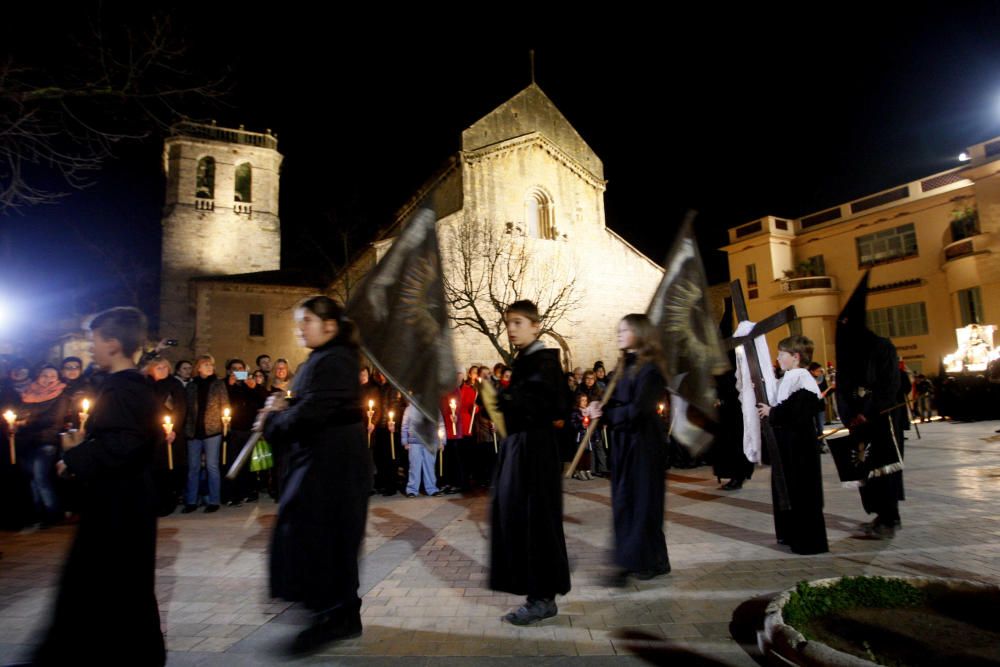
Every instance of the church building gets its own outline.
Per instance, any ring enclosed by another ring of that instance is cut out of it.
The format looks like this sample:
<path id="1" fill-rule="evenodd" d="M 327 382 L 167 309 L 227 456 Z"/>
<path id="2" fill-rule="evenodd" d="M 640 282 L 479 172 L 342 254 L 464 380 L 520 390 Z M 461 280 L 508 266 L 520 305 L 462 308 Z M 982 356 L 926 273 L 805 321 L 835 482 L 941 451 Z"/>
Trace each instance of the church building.
<path id="1" fill-rule="evenodd" d="M 196 353 L 212 352 L 220 363 L 236 355 L 251 363 L 258 353 L 287 357 L 294 367 L 306 356 L 292 336 L 291 309 L 305 295 L 323 290 L 342 300 L 385 253 L 405 221 L 418 206 L 430 204 L 436 211 L 446 275 L 458 278 L 454 240 L 463 229 L 519 249 L 527 263 L 519 288 L 521 296 L 538 296 L 544 309 L 546 296 L 573 280 L 572 305 L 545 342 L 562 348 L 567 364 L 588 366 L 601 359 L 611 370 L 616 358 L 615 332 L 618 319 L 629 312 L 645 312 L 663 270 L 606 226 L 604 204 L 605 181 L 603 163 L 539 87 L 533 83 L 463 131 L 460 151 L 399 210 L 394 221 L 331 285 L 319 286 L 280 264 L 280 221 L 278 215 L 278 178 L 281 160 L 275 135 L 184 123 L 166 143 L 164 157 L 168 188 L 163 224 L 161 335 L 179 339 L 180 348 Z M 466 328 L 455 329 L 455 358 L 461 365 L 492 364 L 501 358 L 486 336 Z"/>
<path id="2" fill-rule="evenodd" d="M 489 237 L 502 247 L 509 244 L 525 254 L 528 269 L 519 295 L 539 298 L 539 307 L 544 311 L 547 298 L 570 281 L 575 281 L 571 299 L 575 305 L 554 325 L 555 335 L 542 337 L 549 346 L 562 348 L 564 364 L 588 366 L 601 359 L 610 371 L 617 357 L 615 338 L 618 319 L 631 312 L 645 312 L 663 270 L 606 225 L 604 203 L 605 184 L 603 163 L 541 89 L 534 82 L 463 131 L 460 150 L 398 211 L 394 223 L 338 278 L 333 291 L 341 298 L 385 254 L 401 227 L 418 206 L 431 205 L 436 212 L 445 273 L 454 283 L 462 283 L 461 250 L 454 247 L 463 233 Z M 455 357 L 460 365 L 494 364 L 501 356 L 485 335 L 465 326 L 454 330 Z M 506 335 L 501 336 L 501 344 L 507 346 Z M 457 314 L 468 315 L 469 307 Z"/>

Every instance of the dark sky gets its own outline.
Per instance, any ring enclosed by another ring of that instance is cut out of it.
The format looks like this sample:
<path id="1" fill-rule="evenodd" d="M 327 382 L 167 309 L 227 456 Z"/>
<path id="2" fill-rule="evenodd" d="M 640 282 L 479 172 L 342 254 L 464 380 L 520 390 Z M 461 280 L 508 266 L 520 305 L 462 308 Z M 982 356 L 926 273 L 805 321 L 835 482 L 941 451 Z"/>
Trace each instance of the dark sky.
<path id="1" fill-rule="evenodd" d="M 193 80 L 225 73 L 233 90 L 222 106 L 190 108 L 191 115 L 253 130 L 274 129 L 284 158 L 281 186 L 284 265 L 326 269 L 309 238 L 339 253 L 337 231 L 349 229 L 353 249 L 361 248 L 434 170 L 459 148 L 461 131 L 529 83 L 528 48 L 536 49 L 536 80 L 605 163 L 607 223 L 654 260 L 661 261 L 686 208 L 699 210 L 697 229 L 712 283 L 727 279 L 722 246 L 726 229 L 766 214 L 794 217 L 953 166 L 962 148 L 1000 133 L 1000 4 L 906 4 L 886 9 L 836 4 L 837 14 L 784 8 L 733 12 L 721 5 L 655 19 L 646 10 L 602 8 L 601 12 L 521 15 L 511 17 L 467 16 L 446 20 L 422 14 L 353 16 L 271 5 L 262 13 L 225 2 L 219 10 L 204 4 L 171 10 L 174 27 L 184 37 Z M 92 188 L 49 206 L 34 207 L 0 218 L 7 250 L 3 292 L 47 310 L 106 306 L 121 293 L 106 261 L 88 243 L 132 254 L 148 267 L 158 269 L 159 220 L 162 202 L 161 138 L 122 147 Z M 87 5 L 76 14 L 39 4 L 17 10 L 1 29 L 0 39 L 16 61 L 40 60 L 54 70 L 74 55 L 71 38 L 98 6 Z M 108 31 L 145 21 L 105 2 L 101 9 Z M 155 291 L 145 291 L 146 306 L 155 309 Z"/>

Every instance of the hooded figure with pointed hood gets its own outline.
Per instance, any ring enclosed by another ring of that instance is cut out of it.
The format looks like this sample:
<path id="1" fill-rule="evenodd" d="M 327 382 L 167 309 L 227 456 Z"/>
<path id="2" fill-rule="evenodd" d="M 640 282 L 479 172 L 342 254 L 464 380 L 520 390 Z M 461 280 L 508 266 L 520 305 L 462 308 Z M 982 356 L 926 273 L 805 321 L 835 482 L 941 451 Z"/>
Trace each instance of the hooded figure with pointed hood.
<path id="1" fill-rule="evenodd" d="M 878 537 L 893 537 L 895 528 L 900 525 L 898 502 L 902 492 L 902 460 L 898 444 L 902 434 L 896 434 L 892 424 L 891 415 L 900 382 L 896 349 L 889 340 L 878 336 L 866 326 L 866 306 L 869 275 L 867 271 L 838 317 L 836 331 L 837 384 L 836 396 L 839 413 L 843 422 L 849 429 L 857 460 L 863 468 L 860 490 L 863 507 L 868 514 L 876 514 L 875 520 L 862 526 L 870 535 Z"/>

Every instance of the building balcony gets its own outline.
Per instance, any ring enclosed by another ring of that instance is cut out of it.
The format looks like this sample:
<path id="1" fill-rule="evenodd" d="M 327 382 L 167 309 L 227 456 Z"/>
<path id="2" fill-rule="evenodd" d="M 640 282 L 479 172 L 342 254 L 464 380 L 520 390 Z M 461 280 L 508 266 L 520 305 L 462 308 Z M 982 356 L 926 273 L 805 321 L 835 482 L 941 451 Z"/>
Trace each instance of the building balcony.
<path id="1" fill-rule="evenodd" d="M 196 210 L 209 211 L 214 211 L 214 199 L 196 198 L 195 201 L 195 206 Z"/>
<path id="2" fill-rule="evenodd" d="M 781 289 L 783 294 L 792 294 L 801 295 L 836 293 L 840 292 L 837 286 L 835 277 L 831 276 L 806 276 L 808 277 L 787 278 L 781 280 Z"/>
<path id="3" fill-rule="evenodd" d="M 943 262 L 947 263 L 968 256 L 985 252 L 989 252 L 990 234 L 976 234 L 946 245 L 943 250 Z"/>
<path id="4" fill-rule="evenodd" d="M 238 214 L 243 214 L 250 215 L 252 212 L 252 204 L 248 202 L 234 202 L 233 211 Z"/>

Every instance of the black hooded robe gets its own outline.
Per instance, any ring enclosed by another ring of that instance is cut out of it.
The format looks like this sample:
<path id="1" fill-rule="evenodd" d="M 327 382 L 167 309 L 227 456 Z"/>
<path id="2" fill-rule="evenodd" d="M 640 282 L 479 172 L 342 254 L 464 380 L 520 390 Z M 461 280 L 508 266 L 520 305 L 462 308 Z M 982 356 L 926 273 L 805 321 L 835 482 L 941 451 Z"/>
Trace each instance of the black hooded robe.
<path id="1" fill-rule="evenodd" d="M 662 375 L 653 363 L 646 363 L 636 369 L 635 355 L 626 356 L 625 368 L 604 411 L 610 431 L 612 508 L 615 540 L 614 552 L 616 565 L 631 572 L 665 572 L 670 568 L 664 529 L 665 482 L 667 439 L 664 422 L 657 413 L 657 405 L 663 394 L 666 384 Z"/>
<path id="2" fill-rule="evenodd" d="M 293 400 L 288 409 L 271 415 L 266 421 L 264 435 L 269 444 L 287 449 L 287 468 L 271 545 L 270 582 L 272 596 L 300 602 L 314 612 L 360 608 L 358 557 L 365 529 L 371 480 L 371 464 L 360 401 L 358 351 L 352 346 L 332 341 L 312 352 L 293 380 Z"/>
<path id="3" fill-rule="evenodd" d="M 558 350 L 544 348 L 536 341 L 518 354 L 514 362 L 510 385 L 499 393 L 498 403 L 505 419 L 508 435 L 500 443 L 494 480 L 494 495 L 492 503 L 490 589 L 542 599 L 551 599 L 557 594 L 565 595 L 570 589 L 569 567 L 563 527 L 562 467 L 557 436 L 553 422 L 565 417 L 563 377 Z"/>
<path id="4" fill-rule="evenodd" d="M 133 368 L 109 375 L 102 384 L 87 424 L 87 436 L 82 444 L 64 453 L 64 462 L 82 485 L 79 527 L 63 571 L 51 626 L 33 658 L 36 665 L 63 665 L 80 664 L 157 666 L 165 664 L 166 656 L 154 586 L 157 511 L 157 498 L 152 473 L 154 449 L 165 445 L 165 435 L 159 423 L 161 407 L 145 377 Z"/>

